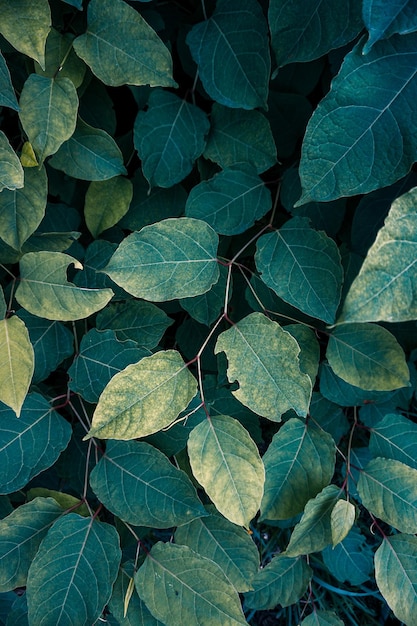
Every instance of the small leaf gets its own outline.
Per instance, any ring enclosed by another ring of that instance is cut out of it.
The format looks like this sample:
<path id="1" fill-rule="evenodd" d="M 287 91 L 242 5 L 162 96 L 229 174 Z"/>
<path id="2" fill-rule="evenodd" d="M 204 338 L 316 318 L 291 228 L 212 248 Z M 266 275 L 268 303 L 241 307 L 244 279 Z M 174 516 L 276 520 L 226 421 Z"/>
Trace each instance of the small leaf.
<path id="1" fill-rule="evenodd" d="M 145 442 L 117 442 L 111 441 L 107 445 L 105 454 L 90 474 L 90 483 L 94 492 L 108 510 L 130 524 L 161 528 L 168 528 L 189 522 L 197 517 L 206 515 L 206 511 L 199 500 L 195 489 L 187 475 L 173 465 L 163 453 Z"/>
<path id="2" fill-rule="evenodd" d="M 225 517 L 235 524 L 247 527 L 259 508 L 262 497 L 265 477 L 264 467 L 256 445 L 246 430 L 237 420 L 225 415 L 217 415 L 203 421 L 194 428 L 189 437 L 188 444 L 188 453 L 193 474 L 217 508 Z"/>
<path id="3" fill-rule="evenodd" d="M 16 316 L 9 318 L 0 320 L 0 352 L 3 356 L 0 362 L 0 401 L 10 407 L 16 414 L 19 418 L 22 405 L 24 401 L 31 382 L 34 370 L 34 353 L 25 324 Z"/>
<path id="4" fill-rule="evenodd" d="M 417 24 L 416 17 L 412 0 L 396 0 L 392 1 L 388 4 L 382 0 L 364 0 L 362 10 L 363 20 L 365 25 L 369 32 L 369 38 L 363 48 L 363 54 L 367 54 L 375 43 L 383 38 L 387 39 L 392 35 L 397 33 L 406 34 L 417 29 Z"/>
<path id="5" fill-rule="evenodd" d="M 80 87 L 85 76 L 86 70 L 86 66 L 82 60 L 76 55 L 73 49 L 73 36 L 68 33 L 62 34 L 55 29 L 51 28 L 46 42 L 45 57 L 45 68 L 43 69 L 35 62 L 35 70 L 38 75 L 56 79 L 58 75 L 62 78 L 67 78 L 71 80 L 76 88 Z"/>
<path id="6" fill-rule="evenodd" d="M 310 377 L 313 385 L 317 375 L 319 367 L 320 355 L 320 346 L 316 334 L 313 329 L 300 323 L 295 324 L 287 324 L 284 329 L 291 334 L 295 338 L 301 349 L 299 357 L 300 361 L 300 369 Z"/>
<path id="7" fill-rule="evenodd" d="M 87 289 L 79 288 L 67 281 L 66 272 L 69 265 L 73 264 L 76 269 L 82 269 L 82 264 L 71 256 L 61 253 L 44 251 L 40 252 L 29 253 L 23 256 L 20 262 L 21 281 L 16 291 L 16 298 L 20 305 L 33 314 L 48 319 L 66 321 L 81 319 L 85 318 L 103 308 L 113 296 L 113 292 L 109 289 Z"/>
<path id="8" fill-rule="evenodd" d="M 331 611 L 321 610 L 316 610 L 311 614 L 308 617 L 304 618 L 300 624 L 300 626 L 344 626 L 344 622 L 340 619 L 339 619 L 335 613 Z"/>
<path id="9" fill-rule="evenodd" d="M 191 218 L 172 218 L 145 227 L 139 232 L 133 233 L 124 239 L 115 253 L 105 271 L 115 283 L 136 297 L 159 302 L 179 298 L 195 296 L 207 292 L 218 279 L 219 273 L 217 258 L 218 236 L 210 226 L 202 221 Z"/>
<path id="10" fill-rule="evenodd" d="M 336 503 L 331 513 L 331 525 L 332 543 L 334 547 L 344 540 L 351 529 L 355 520 L 356 512 L 355 507 L 351 502 L 341 499 L 336 502 Z"/>
<path id="11" fill-rule="evenodd" d="M 281 328 L 279 324 L 270 320 L 261 313 L 252 313 L 241 320 L 230 329 L 221 333 L 216 343 L 215 354 L 225 351 L 228 361 L 228 378 L 230 382 L 239 381 L 239 389 L 232 392 L 237 399 L 256 413 L 274 421 L 280 421 L 282 414 L 292 407 L 299 415 L 306 415 L 311 397 L 311 381 L 307 374 L 301 373 L 298 355 L 300 350 L 296 340 Z"/>
<path id="12" fill-rule="evenodd" d="M 14 190 L 23 187 L 24 183 L 24 175 L 23 168 L 18 157 L 12 148 L 5 134 L 0 130 L 0 192 L 4 189 Z"/>
<path id="13" fill-rule="evenodd" d="M 361 534 L 357 527 L 353 527 L 345 539 L 335 546 L 327 546 L 322 552 L 323 561 L 329 571 L 335 578 L 341 582 L 346 582 L 354 586 L 358 586 L 370 580 L 373 569 L 373 553 L 370 545 L 368 544 L 365 536 Z M 345 502 L 343 499 L 339 502 Z"/>
<path id="14" fill-rule="evenodd" d="M 197 391 L 197 382 L 176 350 L 160 351 L 151 356 L 143 358 L 137 363 L 130 365 L 111 379 L 101 395 L 93 417 L 91 428 L 86 438 L 95 437 L 125 440 L 133 439 L 157 432 L 172 423 L 187 406 Z"/>
<path id="15" fill-rule="evenodd" d="M 135 591 L 133 574 L 135 573 L 132 562 L 126 562 L 119 568 L 119 574 L 114 585 L 111 598 L 109 604 L 109 608 L 113 617 L 117 619 L 117 624 L 121 626 L 163 626 L 163 623 L 154 618 L 138 595 Z"/>
<path id="16" fill-rule="evenodd" d="M 194 26 L 188 34 L 186 40 L 194 60 L 198 66 L 199 74 L 205 89 L 211 98 L 225 106 L 244 109 L 267 108 L 268 83 L 270 72 L 270 57 L 267 39 L 267 25 L 259 4 L 253 0 L 217 0 L 215 11 L 210 18 Z"/>
<path id="17" fill-rule="evenodd" d="M 88 64 L 95 75 L 105 84 L 115 87 L 125 84 L 173 87 L 177 86 L 172 77 L 172 61 L 169 51 L 154 31 L 137 11 L 121 0 L 93 0 L 88 5 L 87 14 L 88 28 L 86 33 L 76 38 L 74 42 L 74 48 L 77 54 Z"/>
<path id="18" fill-rule="evenodd" d="M 391 413 L 387 413 L 371 430 L 371 434 L 369 444 L 370 451 L 374 457 L 383 457 L 399 461 L 417 470 L 417 425 L 409 419 L 401 415 Z"/>
<path id="19" fill-rule="evenodd" d="M 87 226 L 93 237 L 97 238 L 102 232 L 118 223 L 121 218 L 127 213 L 133 194 L 132 184 L 130 180 L 121 176 L 117 176 L 107 180 L 91 182 L 87 191 L 85 199 L 84 213 Z"/>
<path id="20" fill-rule="evenodd" d="M 26 495 L 28 502 L 38 497 L 47 498 L 53 498 L 59 505 L 63 511 L 67 511 L 70 509 L 76 508 L 77 513 L 86 517 L 90 517 L 90 512 L 86 504 L 83 504 L 81 500 L 69 494 L 62 492 L 50 489 L 39 487 L 33 487 L 27 491 Z"/>
<path id="21" fill-rule="evenodd" d="M 37 167 L 39 164 L 32 146 L 31 146 L 30 142 L 26 141 L 23 145 L 20 157 L 20 162 L 24 168 L 28 168 Z"/>
<path id="22" fill-rule="evenodd" d="M 49 4 L 47 0 L 38 0 L 35 3 L 30 0 L 0 0 L 0 13 L 1 17 L 0 26 L 0 33 L 19 51 L 36 60 L 43 68 L 45 61 L 45 44 L 51 25 L 51 16 Z"/>
<path id="23" fill-rule="evenodd" d="M 3 55 L 2 55 L 0 51 L 0 106 L 5 106 L 13 109 L 17 111 L 19 110 L 19 106 L 16 97 L 14 89 L 12 83 L 10 73 Z"/>

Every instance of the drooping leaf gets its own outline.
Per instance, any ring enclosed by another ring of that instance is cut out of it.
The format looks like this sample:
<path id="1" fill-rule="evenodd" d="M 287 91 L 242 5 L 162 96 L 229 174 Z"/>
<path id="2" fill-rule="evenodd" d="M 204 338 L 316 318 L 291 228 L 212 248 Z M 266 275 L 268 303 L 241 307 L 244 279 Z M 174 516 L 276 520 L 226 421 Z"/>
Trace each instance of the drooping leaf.
<path id="1" fill-rule="evenodd" d="M 37 74 L 51 78 L 56 78 L 58 75 L 62 78 L 67 78 L 71 80 L 76 88 L 80 87 L 85 76 L 86 70 L 86 65 L 75 53 L 73 49 L 73 37 L 68 33 L 62 34 L 54 28 L 51 28 L 46 42 L 45 57 L 45 68 L 43 69 L 35 62 L 35 70 Z"/>
<path id="2" fill-rule="evenodd" d="M 318 232 L 309 227 L 307 218 L 296 217 L 288 221 L 279 230 L 264 235 L 258 240 L 255 260 L 257 268 L 265 284 L 276 292 L 279 297 L 309 315 L 329 323 L 334 322 L 340 298 L 343 275 L 339 251 L 334 241 L 322 232 Z"/>
<path id="3" fill-rule="evenodd" d="M 336 503 L 331 513 L 331 525 L 332 543 L 334 547 L 345 539 L 352 527 L 356 516 L 356 511 L 355 507 L 351 502 L 341 499 L 336 502 Z"/>
<path id="4" fill-rule="evenodd" d="M 338 325 L 330 335 L 326 355 L 329 365 L 338 376 L 350 384 L 366 390 L 388 391 L 409 385 L 409 372 L 403 350 L 393 335 L 383 327 L 374 324 L 360 323 Z"/>
<path id="5" fill-rule="evenodd" d="M 92 0 L 88 6 L 87 15 L 88 27 L 86 32 L 74 40 L 74 48 L 77 54 L 88 64 L 95 75 L 106 84 L 114 87 L 126 84 L 177 87 L 172 77 L 172 60 L 169 51 L 152 28 L 139 13 L 122 0 Z"/>
<path id="6" fill-rule="evenodd" d="M 92 518 L 87 518 L 71 513 L 56 521 L 42 542 L 38 552 L 30 567 L 27 582 L 27 592 L 29 623 L 50 626 L 66 623 L 93 624 L 100 616 L 111 595 L 112 586 L 117 576 L 121 553 L 117 531 L 108 524 L 99 522 Z"/>
<path id="7" fill-rule="evenodd" d="M 344 622 L 332 611 L 320 610 L 316 610 L 311 614 L 302 620 L 299 626 L 344 626 Z"/>
<path id="8" fill-rule="evenodd" d="M 205 222 L 191 218 L 172 218 L 145 227 L 139 232 L 133 233 L 123 240 L 106 269 L 106 273 L 121 287 L 136 297 L 159 302 L 179 298 L 195 296 L 207 292 L 219 277 L 217 257 L 218 237 L 214 230 Z"/>
<path id="9" fill-rule="evenodd" d="M 10 73 L 3 55 L 2 55 L 0 51 L 0 106 L 5 106 L 13 109 L 17 111 L 19 110 L 19 106 L 16 97 L 14 89 L 12 83 Z"/>
<path id="10" fill-rule="evenodd" d="M 266 473 L 264 494 L 261 506 L 261 519 L 272 520 L 288 519 L 302 512 L 307 502 L 328 485 L 333 475 L 335 464 L 335 445 L 331 436 L 309 424 L 308 426 L 300 420 L 294 418 L 286 422 L 274 436 L 263 458 Z"/>
<path id="11" fill-rule="evenodd" d="M 312 570 L 303 558 L 290 558 L 281 554 L 273 557 L 271 561 L 262 569 L 257 574 L 252 581 L 253 590 L 245 594 L 245 606 L 252 609 L 261 610 L 273 609 L 278 605 L 286 607 L 296 603 L 302 596 L 305 592 L 313 574 Z"/>
<path id="12" fill-rule="evenodd" d="M 111 441 L 107 445 L 105 454 L 90 475 L 90 483 L 94 492 L 103 504 L 114 514 L 131 524 L 162 528 L 167 528 L 187 523 L 198 517 L 206 515 L 206 511 L 197 496 L 195 488 L 185 473 L 174 466 L 163 453 L 145 442 L 117 442 Z"/>
<path id="13" fill-rule="evenodd" d="M 188 34 L 186 40 L 194 60 L 198 66 L 200 78 L 206 91 L 215 101 L 228 107 L 246 109 L 267 108 L 268 84 L 270 76 L 270 57 L 267 36 L 267 24 L 259 4 L 253 0 L 218 0 L 214 11 L 210 18 L 194 26 Z"/>
<path id="14" fill-rule="evenodd" d="M 0 131 L 0 192 L 4 189 L 14 190 L 23 187 L 24 183 L 24 175 L 23 168 L 18 157 L 12 148 L 6 136 L 3 131 Z"/>
<path id="15" fill-rule="evenodd" d="M 134 126 L 134 144 L 142 163 L 143 174 L 149 182 L 150 186 L 170 187 L 184 179 L 192 170 L 195 160 L 202 154 L 206 144 L 205 137 L 209 129 L 209 123 L 205 114 L 202 110 L 171 93 L 157 88 L 150 95 L 147 111 L 139 111 Z"/>
<path id="16" fill-rule="evenodd" d="M 76 269 L 82 269 L 82 264 L 71 256 L 57 252 L 42 251 L 30 253 L 23 256 L 20 262 L 21 281 L 16 291 L 16 298 L 20 305 L 33 314 L 47 319 L 65 321 L 85 318 L 103 308 L 113 296 L 113 292 L 109 289 L 90 289 L 78 288 L 72 283 L 67 281 L 66 272 L 69 265 L 73 264 Z"/>
<path id="17" fill-rule="evenodd" d="M 40 0 L 34 3 L 30 0 L 0 0 L 0 13 L 1 17 L 0 26 L 0 32 L 12 45 L 17 50 L 36 60 L 43 68 L 45 61 L 45 44 L 51 25 L 51 14 L 48 0 Z"/>
<path id="18" fill-rule="evenodd" d="M 0 362 L 0 401 L 8 406 L 19 416 L 20 412 L 31 382 L 34 370 L 34 353 L 26 326 L 16 315 L 12 317 L 0 320 L 0 352 L 3 356 Z"/>
<path id="19" fill-rule="evenodd" d="M 225 415 L 216 415 L 198 424 L 190 434 L 188 442 L 188 453 L 193 474 L 217 508 L 225 517 L 235 524 L 247 527 L 259 508 L 262 497 L 265 477 L 265 470 L 256 445 L 246 430 L 237 420 Z"/>
<path id="20" fill-rule="evenodd" d="M 383 457 L 399 461 L 417 470 L 417 425 L 409 419 L 401 415 L 390 412 L 371 429 L 371 434 L 369 444 L 370 451 L 374 457 Z"/>
<path id="21" fill-rule="evenodd" d="M 153 615 L 167 626 L 177 626 L 182 623 L 191 626 L 200 626 L 202 615 L 207 623 L 220 624 L 227 626 L 246 625 L 246 621 L 242 611 L 238 594 L 216 563 L 197 554 L 186 546 L 180 546 L 173 544 L 159 542 L 153 546 L 148 557 L 135 575 L 135 585 L 139 595 Z"/>
<path id="22" fill-rule="evenodd" d="M 112 378 L 101 395 L 93 417 L 92 425 L 87 437 L 127 440 L 145 436 L 158 431 L 172 423 L 187 406 L 197 391 L 197 382 L 188 369 L 178 352 L 174 350 L 158 352 L 151 356 L 142 358 L 139 362 L 128 366 Z"/>
<path id="23" fill-rule="evenodd" d="M 144 603 L 139 597 L 134 588 L 133 578 L 135 571 L 132 562 L 124 562 L 120 568 L 118 576 L 114 585 L 111 598 L 109 603 L 109 607 L 112 616 L 116 617 L 118 626 L 163 626 L 162 622 L 156 619 L 149 611 Z"/>
<path id="24" fill-rule="evenodd" d="M 371 547 L 366 541 L 366 537 L 362 535 L 357 527 L 353 527 L 345 539 L 335 546 L 327 546 L 322 552 L 323 561 L 330 572 L 335 578 L 341 582 L 347 582 L 354 586 L 358 586 L 369 580 L 373 569 L 373 553 Z M 341 499 L 340 502 L 345 502 Z"/>
<path id="25" fill-rule="evenodd" d="M 107 180 L 91 182 L 87 191 L 85 199 L 84 213 L 87 226 L 93 237 L 97 238 L 102 232 L 118 223 L 121 218 L 127 213 L 133 194 L 132 184 L 130 180 L 121 176 L 117 176 Z"/>
<path id="26" fill-rule="evenodd" d="M 395 0 L 388 4 L 380 0 L 364 0 L 362 10 L 363 21 L 369 33 L 368 40 L 364 46 L 363 51 L 364 54 L 368 53 L 376 42 L 384 38 L 387 39 L 392 35 L 397 33 L 404 34 L 417 30 L 417 20 L 414 6 L 412 1 L 408 0 Z"/>
<path id="27" fill-rule="evenodd" d="M 34 74 L 30 74 L 23 87 L 19 101 L 20 107 L 19 117 L 25 132 L 36 154 L 39 164 L 43 163 L 45 158 L 56 153 L 62 144 L 71 137 L 75 130 L 78 110 L 78 96 L 73 82 L 68 78 L 63 77 L 51 78 Z"/>
<path id="28" fill-rule="evenodd" d="M 199 296 L 195 296 L 191 298 L 180 298 L 180 305 L 190 314 L 193 319 L 202 324 L 209 326 L 219 317 L 222 309 L 224 309 L 226 296 L 228 291 L 228 301 L 232 294 L 232 282 L 228 268 L 223 265 L 219 265 L 219 280 L 213 285 L 209 291 Z"/>
<path id="29" fill-rule="evenodd" d="M 300 350 L 296 340 L 277 323 L 270 320 L 261 313 L 252 313 L 226 331 L 221 333 L 216 343 L 215 354 L 225 351 L 228 361 L 228 378 L 230 382 L 239 381 L 239 389 L 232 392 L 236 398 L 256 413 L 275 421 L 280 421 L 282 414 L 292 407 L 299 415 L 306 415 L 311 395 L 311 381 L 307 374 L 301 373 L 298 355 Z"/>

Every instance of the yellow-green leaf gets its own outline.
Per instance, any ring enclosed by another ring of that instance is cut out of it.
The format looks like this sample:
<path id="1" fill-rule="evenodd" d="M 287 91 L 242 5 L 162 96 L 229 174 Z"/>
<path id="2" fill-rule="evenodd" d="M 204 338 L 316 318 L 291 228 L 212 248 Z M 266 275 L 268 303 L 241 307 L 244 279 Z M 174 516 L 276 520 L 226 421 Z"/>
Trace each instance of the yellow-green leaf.
<path id="1" fill-rule="evenodd" d="M 19 51 L 36 60 L 43 68 L 45 64 L 45 45 L 51 24 L 51 15 L 48 0 L 9 0 L 0 0 L 0 33 Z"/>
<path id="2" fill-rule="evenodd" d="M 330 520 L 331 524 L 331 530 L 333 547 L 342 541 L 347 535 L 351 529 L 355 520 L 356 512 L 355 507 L 351 502 L 341 499 L 336 502 L 336 503 L 332 511 Z"/>
<path id="3" fill-rule="evenodd" d="M 11 318 L 0 320 L 0 353 L 2 357 L 0 361 L 0 400 L 15 411 L 18 417 L 30 385 L 34 369 L 34 353 L 25 324 L 16 315 Z"/>
<path id="4" fill-rule="evenodd" d="M 133 194 L 133 187 L 130 180 L 121 176 L 117 176 L 107 180 L 91 182 L 87 191 L 85 199 L 84 213 L 87 226 L 93 237 L 98 237 L 105 230 L 113 226 L 127 213 Z"/>

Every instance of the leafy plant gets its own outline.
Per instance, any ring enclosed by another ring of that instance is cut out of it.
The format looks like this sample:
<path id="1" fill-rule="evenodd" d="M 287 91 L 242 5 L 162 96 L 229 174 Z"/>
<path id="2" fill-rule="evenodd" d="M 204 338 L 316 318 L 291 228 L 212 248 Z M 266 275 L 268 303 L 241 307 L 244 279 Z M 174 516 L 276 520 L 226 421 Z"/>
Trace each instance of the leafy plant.
<path id="1" fill-rule="evenodd" d="M 7 625 L 223 625 L 280 623 L 310 625 L 417 623 L 417 416 L 415 403 L 417 346 L 417 180 L 413 168 L 417 150 L 417 10 L 412 2 L 284 0 L 150 0 L 0 0 L 0 262 L 1 266 L 0 375 L 0 622 Z"/>

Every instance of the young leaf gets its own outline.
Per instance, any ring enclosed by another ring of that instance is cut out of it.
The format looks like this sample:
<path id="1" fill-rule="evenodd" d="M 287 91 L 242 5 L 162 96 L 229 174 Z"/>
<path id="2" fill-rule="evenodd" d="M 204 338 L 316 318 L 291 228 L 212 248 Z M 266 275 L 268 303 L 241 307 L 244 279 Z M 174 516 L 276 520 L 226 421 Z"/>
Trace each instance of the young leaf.
<path id="1" fill-rule="evenodd" d="M 170 53 L 155 32 L 137 11 L 121 0 L 93 0 L 88 5 L 87 14 L 88 28 L 86 33 L 76 38 L 74 42 L 74 48 L 77 54 L 88 64 L 95 75 L 106 84 L 115 87 L 125 84 L 176 87 L 176 83 L 172 77 L 172 62 Z"/>
<path id="2" fill-rule="evenodd" d="M 10 318 L 0 320 L 0 352 L 3 356 L 0 362 L 0 401 L 12 408 L 15 413 L 19 417 L 22 405 L 24 401 L 31 382 L 34 370 L 34 353 L 26 326 L 16 315 Z"/>
<path id="3" fill-rule="evenodd" d="M 193 474 L 217 508 L 225 517 L 235 524 L 247 527 L 259 508 L 262 497 L 265 477 L 265 470 L 256 445 L 246 430 L 237 420 L 225 415 L 218 415 L 209 418 L 197 425 L 190 434 L 188 442 L 188 453 Z"/>
<path id="4" fill-rule="evenodd" d="M 309 424 L 308 426 L 300 420 L 294 418 L 286 422 L 274 436 L 263 458 L 266 473 L 264 494 L 261 506 L 261 519 L 268 520 L 288 519 L 302 512 L 307 502 L 328 485 L 333 475 L 335 464 L 335 445 L 331 436 Z"/>
<path id="5" fill-rule="evenodd" d="M 239 389 L 232 392 L 236 398 L 256 413 L 274 421 L 280 421 L 282 414 L 292 407 L 299 415 L 306 415 L 311 397 L 311 381 L 308 375 L 301 372 L 298 355 L 300 350 L 296 340 L 277 323 L 270 320 L 261 313 L 252 313 L 227 330 L 220 334 L 215 347 L 215 354 L 225 351 L 228 361 L 228 378 L 230 382 L 239 381 Z"/>
<path id="6" fill-rule="evenodd" d="M 133 233 L 124 239 L 113 256 L 105 271 L 113 281 L 135 297 L 159 302 L 179 298 L 196 296 L 208 291 L 219 278 L 219 271 L 217 259 L 218 236 L 210 226 L 203 221 L 190 218 L 172 218 L 145 227 L 139 232 Z"/>
<path id="7" fill-rule="evenodd" d="M 87 227 L 92 235 L 96 238 L 104 231 L 118 223 L 121 218 L 127 213 L 133 194 L 132 184 L 130 180 L 121 176 L 117 176 L 107 180 L 91 182 L 87 191 L 85 199 L 84 213 Z"/>
<path id="8" fill-rule="evenodd" d="M 94 492 L 100 500 L 111 512 L 130 524 L 161 528 L 167 528 L 184 524 L 198 517 L 206 515 L 206 511 L 202 505 L 190 480 L 185 473 L 173 466 L 164 454 L 145 442 L 111 442 L 107 444 L 106 453 L 90 474 L 90 483 Z"/>
<path id="9" fill-rule="evenodd" d="M 371 429 L 371 434 L 369 444 L 369 449 L 374 457 L 383 457 L 399 461 L 417 470 L 417 425 L 409 419 L 401 415 L 393 413 L 389 413 Z"/>
<path id="10" fill-rule="evenodd" d="M 354 586 L 359 586 L 366 582 L 370 579 L 373 568 L 373 553 L 370 546 L 367 542 L 365 536 L 361 534 L 357 527 L 353 527 L 345 539 L 335 546 L 327 546 L 322 552 L 323 561 L 331 574 L 342 583 L 346 582 Z M 347 501 L 341 500 L 337 502 L 345 502 Z"/>
<path id="11" fill-rule="evenodd" d="M 174 350 L 158 352 L 151 356 L 143 358 L 137 363 L 130 365 L 111 379 L 101 395 L 93 417 L 91 428 L 86 438 L 95 437 L 110 439 L 127 440 L 145 436 L 154 433 L 171 424 L 186 407 L 197 392 L 197 382 L 188 369 L 178 352 Z"/>
<path id="12" fill-rule="evenodd" d="M 261 8 L 255 0 L 217 0 L 215 11 L 210 18 L 194 26 L 188 34 L 186 40 L 194 60 L 198 66 L 200 78 L 207 93 L 216 101 L 228 107 L 246 109 L 267 108 L 268 84 L 270 76 L 270 58 L 267 34 L 267 25 Z"/>
<path id="13" fill-rule="evenodd" d="M 316 610 L 302 621 L 299 626 L 344 626 L 344 622 L 340 619 L 339 619 L 335 613 L 331 611 L 321 610 Z"/>
<path id="14" fill-rule="evenodd" d="M 153 615 L 167 626 L 176 626 L 183 624 L 189 626 L 200 626 L 202 615 L 207 623 L 225 626 L 235 626 L 247 624 L 242 611 L 238 594 L 216 563 L 193 552 L 189 547 L 159 542 L 154 546 L 135 576 L 135 585 L 139 595 Z"/>
<path id="15" fill-rule="evenodd" d="M 2 55 L 0 51 L 0 106 L 3 106 L 11 108 L 17 111 L 19 110 L 19 106 L 16 97 L 14 89 L 12 83 L 10 73 L 3 55 Z"/>
<path id="16" fill-rule="evenodd" d="M 340 298 L 343 275 L 339 251 L 334 241 L 322 232 L 318 232 L 309 227 L 308 219 L 296 217 L 288 221 L 277 231 L 262 236 L 258 239 L 255 260 L 257 268 L 265 284 L 276 292 L 279 297 L 312 317 L 321 319 L 328 323 L 334 322 Z"/>
<path id="17" fill-rule="evenodd" d="M 412 1 L 408 0 L 394 0 L 388 4 L 381 0 L 364 0 L 362 10 L 363 20 L 365 25 L 369 32 L 369 37 L 363 49 L 363 53 L 367 54 L 375 43 L 383 38 L 387 39 L 394 34 L 398 33 L 405 34 L 417 30 L 417 20 Z"/>
<path id="18" fill-rule="evenodd" d="M 334 547 L 344 540 L 351 529 L 355 520 L 356 513 L 355 506 L 350 502 L 340 499 L 336 503 L 331 513 L 331 525 L 332 543 Z"/>
<path id="19" fill-rule="evenodd" d="M 12 148 L 4 132 L 0 130 L 0 192 L 4 189 L 14 190 L 23 187 L 24 183 L 24 172 L 20 160 Z"/>
<path id="20" fill-rule="evenodd" d="M 114 527 L 97 521 L 92 518 L 84 518 L 76 514 L 72 513 L 56 521 L 42 542 L 38 552 L 30 567 L 27 582 L 27 595 L 29 623 L 47 626 L 55 626 L 60 623 L 93 624 L 100 616 L 111 595 L 112 586 L 116 578 L 121 556 L 118 535 Z"/>
<path id="21" fill-rule="evenodd" d="M 85 318 L 103 308 L 113 296 L 111 289 L 89 289 L 79 288 L 67 281 L 66 272 L 69 265 L 73 264 L 76 269 L 82 269 L 82 264 L 71 256 L 57 252 L 42 251 L 30 253 L 23 256 L 20 262 L 21 281 L 16 291 L 16 298 L 20 305 L 33 314 L 48 319 L 66 321 L 81 319 Z"/>
<path id="22" fill-rule="evenodd" d="M 48 0 L 40 0 L 34 3 L 32 0 L 0 0 L 0 13 L 1 17 L 0 26 L 0 32 L 12 45 L 17 50 L 36 60 L 43 68 L 45 61 L 45 44 L 51 25 L 51 14 Z"/>

